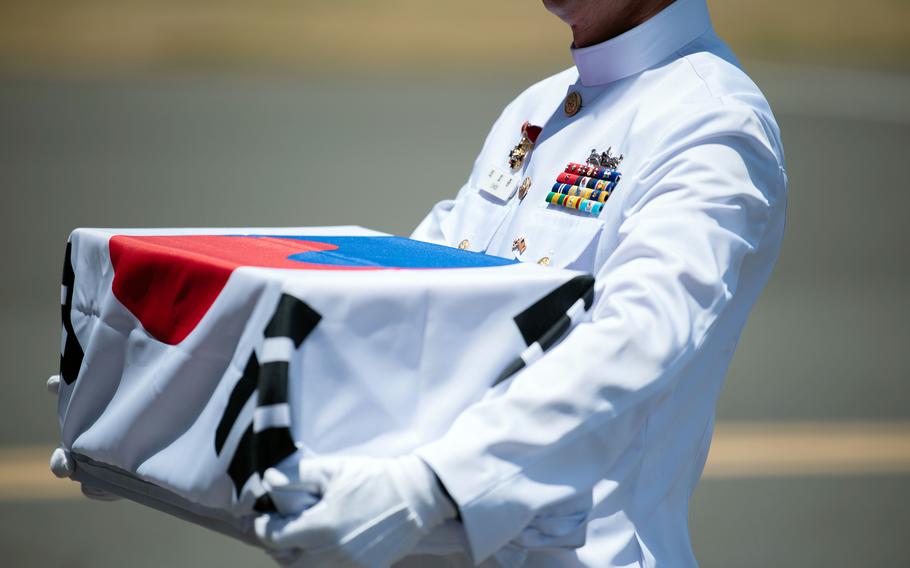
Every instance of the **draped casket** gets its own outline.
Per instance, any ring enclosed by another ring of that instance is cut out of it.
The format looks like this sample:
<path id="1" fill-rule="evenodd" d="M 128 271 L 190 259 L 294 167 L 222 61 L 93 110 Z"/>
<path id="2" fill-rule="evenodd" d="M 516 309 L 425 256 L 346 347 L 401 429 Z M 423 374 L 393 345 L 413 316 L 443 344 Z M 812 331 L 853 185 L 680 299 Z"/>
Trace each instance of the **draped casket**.
<path id="1" fill-rule="evenodd" d="M 75 230 L 67 243 L 61 292 L 63 326 L 58 414 L 63 444 L 76 461 L 75 479 L 249 541 L 250 514 L 275 509 L 260 479 L 265 470 L 318 454 L 399 455 L 441 436 L 464 408 L 486 396 L 497 396 L 521 368 L 531 363 L 587 315 L 593 296 L 593 277 L 577 272 L 529 264 L 397 237 L 356 227 L 286 229 Z"/>

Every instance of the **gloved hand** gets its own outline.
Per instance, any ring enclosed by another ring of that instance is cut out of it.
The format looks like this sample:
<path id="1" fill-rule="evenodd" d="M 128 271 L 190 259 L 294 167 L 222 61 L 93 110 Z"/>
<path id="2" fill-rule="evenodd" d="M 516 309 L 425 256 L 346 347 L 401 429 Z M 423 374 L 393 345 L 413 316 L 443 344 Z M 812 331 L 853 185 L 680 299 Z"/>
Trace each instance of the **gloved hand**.
<path id="1" fill-rule="evenodd" d="M 50 458 L 50 468 L 53 474 L 59 478 L 69 478 L 75 470 L 75 462 L 69 451 L 61 446 L 54 450 Z M 99 488 L 80 484 L 83 495 L 90 499 L 101 501 L 115 501 L 121 498 L 114 494 Z M 53 375 L 48 378 L 46 384 L 47 390 L 52 394 L 56 395 L 59 394 L 60 382 L 60 375 Z"/>
<path id="2" fill-rule="evenodd" d="M 421 539 L 446 520 L 455 517 L 456 511 L 431 469 L 414 455 L 397 458 L 326 457 L 301 460 L 295 478 L 290 478 L 276 469 L 266 470 L 263 482 L 275 501 L 282 501 L 282 492 L 305 492 L 320 496 L 319 503 L 293 516 L 263 515 L 255 520 L 255 532 L 265 546 L 278 552 L 272 556 L 282 563 L 316 568 L 321 567 L 386 567 L 407 555 Z"/>

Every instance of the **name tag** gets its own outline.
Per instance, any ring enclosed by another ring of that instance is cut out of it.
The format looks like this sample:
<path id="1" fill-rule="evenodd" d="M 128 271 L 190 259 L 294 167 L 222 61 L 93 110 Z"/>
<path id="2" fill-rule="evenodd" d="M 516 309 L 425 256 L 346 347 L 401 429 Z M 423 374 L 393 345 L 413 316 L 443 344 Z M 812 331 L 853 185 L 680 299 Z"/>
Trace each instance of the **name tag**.
<path id="1" fill-rule="evenodd" d="M 486 170 L 480 177 L 478 186 L 480 190 L 495 198 L 504 202 L 509 200 L 514 194 L 519 184 L 517 177 L 495 166 L 489 166 Z"/>

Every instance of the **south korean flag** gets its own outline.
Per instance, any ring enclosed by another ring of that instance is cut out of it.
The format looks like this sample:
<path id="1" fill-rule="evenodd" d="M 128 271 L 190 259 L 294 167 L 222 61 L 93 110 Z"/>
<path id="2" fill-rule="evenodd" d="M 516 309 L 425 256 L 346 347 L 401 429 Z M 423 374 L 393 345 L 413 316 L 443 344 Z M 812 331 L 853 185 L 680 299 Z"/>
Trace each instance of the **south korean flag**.
<path id="1" fill-rule="evenodd" d="M 593 277 L 577 272 L 529 264 L 396 237 L 356 227 L 280 229 L 76 230 L 67 243 L 61 292 L 63 326 L 58 414 L 63 448 L 75 459 L 75 479 L 251 542 L 249 516 L 277 508 L 261 478 L 268 467 L 291 467 L 308 456 L 331 454 L 396 456 L 439 438 L 465 408 L 508 387 L 510 379 L 556 343 L 575 325 L 586 319 L 593 300 Z"/>

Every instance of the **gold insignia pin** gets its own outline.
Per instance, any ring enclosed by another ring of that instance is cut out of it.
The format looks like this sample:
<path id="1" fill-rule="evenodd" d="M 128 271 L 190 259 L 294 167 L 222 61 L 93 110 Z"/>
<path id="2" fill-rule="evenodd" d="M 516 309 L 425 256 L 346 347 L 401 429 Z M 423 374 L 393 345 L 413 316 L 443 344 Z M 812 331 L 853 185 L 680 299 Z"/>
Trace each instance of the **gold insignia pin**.
<path id="1" fill-rule="evenodd" d="M 576 91 L 572 91 L 567 96 L 564 103 L 564 111 L 567 116 L 571 117 L 578 113 L 582 105 L 582 99 L 580 94 Z"/>
<path id="2" fill-rule="evenodd" d="M 524 253 L 526 249 L 526 241 L 524 237 L 518 237 L 513 241 L 512 246 L 512 251 L 516 251 L 520 254 Z"/>
<path id="3" fill-rule="evenodd" d="M 532 182 L 531 177 L 525 177 L 519 187 L 518 192 L 518 196 L 520 200 L 523 200 L 527 194 L 531 186 Z"/>
<path id="4" fill-rule="evenodd" d="M 520 141 L 509 153 L 508 160 L 509 165 L 513 170 L 517 170 L 523 164 L 524 160 L 533 147 L 543 127 L 532 125 L 526 120 L 521 127 Z"/>

